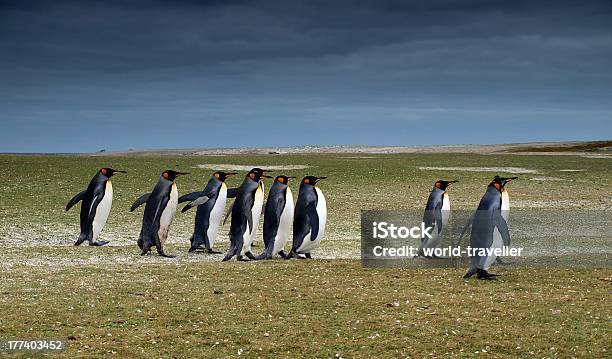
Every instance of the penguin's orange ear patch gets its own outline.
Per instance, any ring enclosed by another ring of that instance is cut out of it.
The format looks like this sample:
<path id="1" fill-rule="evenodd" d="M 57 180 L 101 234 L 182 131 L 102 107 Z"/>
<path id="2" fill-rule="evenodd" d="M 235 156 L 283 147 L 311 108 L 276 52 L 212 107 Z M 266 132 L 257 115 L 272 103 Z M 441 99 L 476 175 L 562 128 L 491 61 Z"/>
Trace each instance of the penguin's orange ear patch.
<path id="1" fill-rule="evenodd" d="M 441 185 L 440 182 L 436 182 L 435 185 L 436 188 L 440 189 Z"/>
<path id="2" fill-rule="evenodd" d="M 249 177 L 253 180 L 255 179 L 255 174 L 253 173 L 249 173 Z"/>
<path id="3" fill-rule="evenodd" d="M 101 172 L 104 176 L 105 175 L 107 174 L 107 171 L 104 167 L 102 170 L 101 168 Z"/>
<path id="4" fill-rule="evenodd" d="M 170 178 L 169 177 L 168 173 L 166 172 L 165 172 L 161 175 L 166 179 Z"/>
<path id="5" fill-rule="evenodd" d="M 500 190 L 501 189 L 501 185 L 499 183 L 495 183 L 494 185 L 497 190 Z"/>
<path id="6" fill-rule="evenodd" d="M 310 178 L 309 180 L 308 178 L 304 180 L 304 183 L 309 184 L 310 182 Z"/>
<path id="7" fill-rule="evenodd" d="M 216 172 L 213 174 L 215 178 L 219 179 L 220 177 L 219 173 L 217 172 Z"/>
<path id="8" fill-rule="evenodd" d="M 279 179 L 278 177 L 278 181 L 283 184 L 285 183 L 285 182 L 284 178 L 280 177 Z"/>

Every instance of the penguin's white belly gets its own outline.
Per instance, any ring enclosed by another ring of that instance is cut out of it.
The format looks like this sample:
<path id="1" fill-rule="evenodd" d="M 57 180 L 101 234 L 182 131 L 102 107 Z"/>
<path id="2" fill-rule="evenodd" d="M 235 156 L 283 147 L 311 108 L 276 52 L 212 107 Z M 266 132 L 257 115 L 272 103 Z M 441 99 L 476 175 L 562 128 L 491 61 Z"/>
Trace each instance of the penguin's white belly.
<path id="1" fill-rule="evenodd" d="M 504 189 L 502 192 L 501 210 L 502 216 L 504 220 L 508 221 L 509 215 L 509 211 L 510 207 L 509 202 L 509 196 L 508 192 Z"/>
<path id="2" fill-rule="evenodd" d="M 322 239 L 324 238 L 325 233 L 325 229 L 327 214 L 326 200 L 322 192 L 319 188 L 315 187 L 317 195 L 317 203 L 316 210 L 318 215 L 319 221 L 319 227 L 318 231 L 317 236 L 314 240 L 311 240 L 311 233 L 308 233 L 305 237 L 301 245 L 298 249 L 298 253 L 308 253 L 313 250 L 319 247 Z"/>
<path id="3" fill-rule="evenodd" d="M 251 246 L 253 242 L 256 235 L 261 214 L 264 200 L 263 182 L 257 189 L 255 194 L 253 206 L 251 210 L 252 217 L 253 229 L 249 235 L 249 227 L 247 223 L 247 229 L 242 237 L 244 238 L 243 247 L 241 253 L 243 255 L 247 252 L 251 251 Z"/>
<path id="4" fill-rule="evenodd" d="M 450 216 L 451 212 L 450 199 L 447 193 L 445 192 L 443 196 L 443 203 L 441 212 L 442 218 L 442 229 L 446 228 L 449 221 Z"/>
<path id="5" fill-rule="evenodd" d="M 111 181 L 107 179 L 104 196 L 98 205 L 96 209 L 96 213 L 93 220 L 92 233 L 93 237 L 93 241 L 96 241 L 102 229 L 106 223 L 112 206 L 113 194 L 113 190 Z"/>
<path id="6" fill-rule="evenodd" d="M 160 220 L 160 227 L 158 233 L 159 238 L 161 243 L 164 244 L 168 236 L 170 226 L 174 217 L 178 203 L 178 193 L 177 188 L 175 183 L 173 183 L 172 186 L 169 200 L 161 215 Z"/>
<path id="7" fill-rule="evenodd" d="M 225 209 L 227 196 L 227 186 L 223 182 L 217 198 L 217 199 L 210 213 L 209 218 L 209 225 L 207 231 L 207 235 L 211 249 L 213 246 L 218 237 L 218 231 L 223 214 Z"/>
<path id="8" fill-rule="evenodd" d="M 294 210 L 293 197 L 290 188 L 287 188 L 286 195 L 286 202 L 280 218 L 279 225 L 276 236 L 274 242 L 273 253 L 271 254 L 276 254 L 283 250 L 288 239 L 290 226 L 293 220 Z"/>

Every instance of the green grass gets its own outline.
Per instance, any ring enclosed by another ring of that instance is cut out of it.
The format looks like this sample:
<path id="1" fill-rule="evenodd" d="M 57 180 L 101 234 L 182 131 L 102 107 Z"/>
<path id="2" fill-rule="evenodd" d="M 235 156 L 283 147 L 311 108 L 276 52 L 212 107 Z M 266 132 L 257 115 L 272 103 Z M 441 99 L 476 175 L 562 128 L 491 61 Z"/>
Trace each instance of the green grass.
<path id="1" fill-rule="evenodd" d="M 12 269 L 1 283 L 3 315 L 0 320 L 0 337 L 68 338 L 67 356 L 100 356 L 114 354 L 119 357 L 147 356 L 152 357 L 237 356 L 240 352 L 248 357 L 259 356 L 351 357 L 446 356 L 450 355 L 469 356 L 484 349 L 491 356 L 569 357 L 574 356 L 607 357 L 610 350 L 610 270 L 551 270 L 523 269 L 510 272 L 502 269 L 503 279 L 496 282 L 466 281 L 460 279 L 463 270 L 445 269 L 408 270 L 404 269 L 363 269 L 355 260 L 247 262 L 111 266 L 79 266 L 54 270 L 22 267 Z"/>
<path id="2" fill-rule="evenodd" d="M 320 258 L 339 254 L 357 255 L 361 209 L 422 209 L 434 181 L 439 178 L 461 180 L 450 192 L 454 208 L 473 209 L 494 173 L 418 169 L 422 167 L 522 167 L 539 171 L 535 174 L 522 174 L 510 187 L 513 204 L 527 208 L 541 206 L 552 208 L 610 208 L 612 160 L 574 156 L 536 156 L 452 154 L 419 154 L 369 155 L 351 155 L 167 156 L 70 156 L 0 155 L 0 241 L 3 245 L 0 287 L 0 338 L 61 338 L 70 341 L 66 356 L 137 356 L 216 357 L 241 356 L 321 357 L 414 356 L 472 356 L 477 352 L 491 356 L 567 357 L 572 356 L 606 357 L 610 351 L 610 287 L 612 272 L 609 266 L 597 269 L 495 268 L 502 276 L 498 282 L 462 281 L 463 268 L 431 269 L 364 269 L 356 259 L 219 263 L 220 256 L 187 255 L 187 239 L 192 229 L 194 212 L 177 215 L 171 230 L 168 252 L 179 255 L 175 260 L 138 256 L 136 242 L 143 210 L 131 214 L 127 209 L 138 196 L 151 190 L 162 170 L 172 168 L 193 173 L 177 180 L 180 194 L 202 189 L 212 171 L 193 167 L 199 164 L 224 163 L 251 165 L 309 165 L 308 169 L 282 172 L 299 177 L 308 174 L 329 176 L 320 186 L 329 200 L 328 239 L 314 256 Z M 78 234 L 78 207 L 67 213 L 63 209 L 69 199 L 85 187 L 97 169 L 103 165 L 130 171 L 127 175 L 114 177 L 114 206 L 101 238 L 112 240 L 113 248 L 71 247 Z M 237 186 L 242 178 L 233 178 L 228 185 Z M 291 184 L 297 194 L 298 182 Z"/>

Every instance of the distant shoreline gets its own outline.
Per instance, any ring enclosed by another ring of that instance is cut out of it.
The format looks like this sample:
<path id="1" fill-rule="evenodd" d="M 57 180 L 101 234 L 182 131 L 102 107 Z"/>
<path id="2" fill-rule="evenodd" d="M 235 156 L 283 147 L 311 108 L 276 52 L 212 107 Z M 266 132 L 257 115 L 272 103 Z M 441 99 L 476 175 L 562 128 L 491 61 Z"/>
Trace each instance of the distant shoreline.
<path id="1" fill-rule="evenodd" d="M 517 143 L 485 145 L 470 144 L 456 145 L 391 146 L 344 145 L 326 146 L 249 147 L 239 148 L 205 148 L 183 149 L 150 149 L 119 151 L 102 151 L 91 153 L 17 153 L 5 152 L 0 154 L 7 155 L 45 155 L 68 156 L 114 156 L 137 155 L 164 155 L 197 156 L 255 155 L 315 154 L 373 154 L 432 153 L 464 153 L 483 154 L 556 155 L 600 155 L 604 157 L 612 156 L 612 140 L 604 140 L 600 141 L 574 141 Z"/>

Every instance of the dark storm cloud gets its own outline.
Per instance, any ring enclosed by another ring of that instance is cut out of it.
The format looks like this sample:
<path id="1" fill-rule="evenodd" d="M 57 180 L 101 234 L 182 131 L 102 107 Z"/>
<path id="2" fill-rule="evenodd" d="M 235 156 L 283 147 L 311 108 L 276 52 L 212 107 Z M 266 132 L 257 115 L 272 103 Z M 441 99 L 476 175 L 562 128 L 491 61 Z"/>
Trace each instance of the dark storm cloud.
<path id="1" fill-rule="evenodd" d="M 423 143 L 481 143 L 609 137 L 612 87 L 612 8 L 607 1 L 183 1 L 132 1 L 0 1 L 0 105 L 4 113 L 0 127 L 4 151 L 74 151 L 104 148 L 284 145 L 314 143 L 418 144 Z M 91 130 L 112 134 L 113 141 L 88 135 Z M 432 130 L 431 123 L 443 128 L 454 127 L 452 133 Z M 242 126 L 254 129 L 251 136 L 235 129 Z M 279 137 L 269 139 L 270 127 Z M 498 133 L 486 127 L 495 122 Z"/>

